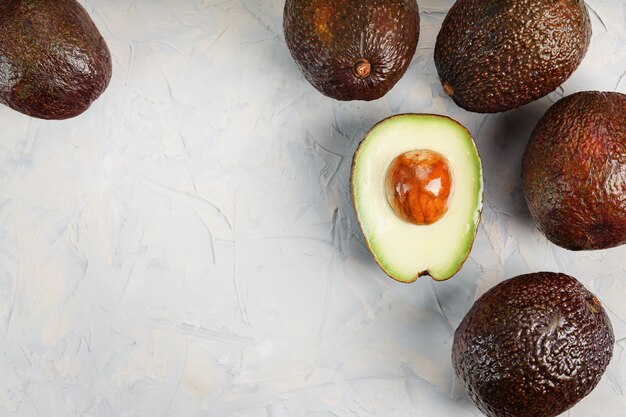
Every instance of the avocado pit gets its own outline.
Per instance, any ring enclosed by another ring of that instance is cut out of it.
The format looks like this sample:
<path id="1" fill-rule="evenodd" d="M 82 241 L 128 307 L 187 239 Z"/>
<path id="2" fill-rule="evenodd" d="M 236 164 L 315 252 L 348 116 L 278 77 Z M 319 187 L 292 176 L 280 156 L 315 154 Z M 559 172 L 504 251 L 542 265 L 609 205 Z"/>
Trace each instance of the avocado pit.
<path id="1" fill-rule="evenodd" d="M 385 183 L 387 199 L 395 214 L 404 221 L 417 225 L 427 225 L 435 223 L 445 215 L 448 209 L 448 199 L 451 193 L 452 177 L 447 160 L 444 156 L 437 152 L 425 149 L 421 149 L 403 153 L 394 159 L 388 169 Z"/>

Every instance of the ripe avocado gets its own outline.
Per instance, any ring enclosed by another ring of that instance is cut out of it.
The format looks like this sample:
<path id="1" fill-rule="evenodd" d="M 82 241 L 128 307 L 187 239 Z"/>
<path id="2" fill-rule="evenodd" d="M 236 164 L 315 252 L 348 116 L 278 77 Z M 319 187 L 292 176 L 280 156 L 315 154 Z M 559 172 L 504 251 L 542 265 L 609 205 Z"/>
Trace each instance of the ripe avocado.
<path id="1" fill-rule="evenodd" d="M 468 131 L 461 125 L 448 117 L 424 114 L 402 114 L 385 119 L 372 128 L 361 143 L 354 157 L 351 182 L 355 211 L 369 249 L 376 261 L 387 275 L 400 282 L 413 282 L 420 276 L 429 275 L 436 280 L 447 280 L 459 270 L 470 253 L 480 218 L 482 206 L 483 181 L 481 161 L 476 147 Z"/>
<path id="2" fill-rule="evenodd" d="M 83 112 L 97 99 L 107 86 L 111 77 L 111 56 L 106 44 L 96 27 L 82 6 L 74 0 L 7 0 L 0 3 L 0 102 L 24 114 L 43 119 L 64 119 L 76 116 Z"/>
<path id="3" fill-rule="evenodd" d="M 457 375 L 464 385 L 470 397 L 481 411 L 489 417 L 554 417 L 571 408 L 593 390 L 600 380 L 611 359 L 615 339 L 610 321 L 598 299 L 575 279 L 567 275 L 546 272 L 520 276 L 503 282 L 490 290 L 477 300 L 456 331 L 453 344 L 452 361 Z"/>
<path id="4" fill-rule="evenodd" d="M 532 134 L 524 155 L 522 167 L 522 179 L 523 191 L 531 213 L 539 228 L 553 243 L 571 250 L 590 250 L 610 248 L 626 243 L 626 95 L 614 92 L 580 92 L 562 99 L 552 106 L 539 122 Z"/>
<path id="5" fill-rule="evenodd" d="M 323 94 L 338 100 L 375 100 L 386 94 L 404 74 L 415 52 L 419 35 L 419 10 L 415 0 L 287 0 L 284 9 L 284 32 L 287 45 L 293 57 L 308 81 Z"/>
<path id="6" fill-rule="evenodd" d="M 553 91 L 569 77 L 579 65 L 587 51 L 591 36 L 591 24 L 587 10 L 582 0 L 458 0 L 449 11 L 437 38 L 435 50 L 435 62 L 444 90 L 461 107 L 472 112 L 491 113 L 507 111 L 531 102 Z"/>

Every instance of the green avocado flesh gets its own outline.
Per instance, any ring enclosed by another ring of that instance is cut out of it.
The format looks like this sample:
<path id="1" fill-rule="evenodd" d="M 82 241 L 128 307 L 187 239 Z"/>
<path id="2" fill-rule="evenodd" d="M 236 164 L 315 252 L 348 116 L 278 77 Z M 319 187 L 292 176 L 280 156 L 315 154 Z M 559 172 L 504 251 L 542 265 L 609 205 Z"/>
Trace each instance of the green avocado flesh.
<path id="1" fill-rule="evenodd" d="M 543 272 L 519 276 L 505 281 L 491 289 L 477 300 L 455 332 L 452 350 L 452 360 L 456 374 L 477 407 L 488 417 L 556 417 L 572 407 L 593 390 L 600 380 L 612 357 L 615 339 L 611 323 L 599 300 L 574 278 L 563 274 Z"/>
<path id="2" fill-rule="evenodd" d="M 369 248 L 376 261 L 388 276 L 402 282 L 413 282 L 421 275 L 428 275 L 437 280 L 444 280 L 453 276 L 461 267 L 470 252 L 480 217 L 482 206 L 483 178 L 480 157 L 469 132 L 457 122 L 445 116 L 417 114 L 405 114 L 389 118 L 373 127 L 362 142 L 354 157 L 352 176 L 352 191 L 356 213 Z M 447 160 L 452 179 L 451 193 L 448 199 L 448 210 L 440 219 L 430 225 L 415 225 L 398 217 L 387 199 L 385 184 L 388 168 L 397 156 L 413 150 L 431 150 L 443 155 Z"/>

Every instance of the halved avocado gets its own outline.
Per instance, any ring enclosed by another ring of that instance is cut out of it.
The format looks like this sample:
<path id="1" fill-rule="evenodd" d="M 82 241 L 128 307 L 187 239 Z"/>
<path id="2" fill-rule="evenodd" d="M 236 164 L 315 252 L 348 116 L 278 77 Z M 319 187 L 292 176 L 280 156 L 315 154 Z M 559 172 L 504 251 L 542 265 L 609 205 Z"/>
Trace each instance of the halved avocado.
<path id="1" fill-rule="evenodd" d="M 436 280 L 448 280 L 460 269 L 470 252 L 479 222 L 482 208 L 483 180 L 481 160 L 471 135 L 461 124 L 445 116 L 422 114 L 402 114 L 383 120 L 370 130 L 358 148 L 353 160 L 351 184 L 354 205 L 358 220 L 370 251 L 376 261 L 386 274 L 397 281 L 409 283 L 424 275 L 429 275 Z M 394 204 L 393 190 L 407 197 L 399 204 Z M 407 175 L 415 175 L 419 179 L 409 182 Z M 408 183 L 397 183 L 397 178 L 404 178 Z M 439 215 L 421 216 L 434 212 Z M 417 161 L 412 168 L 410 161 Z M 444 207 L 440 206 L 443 195 Z"/>

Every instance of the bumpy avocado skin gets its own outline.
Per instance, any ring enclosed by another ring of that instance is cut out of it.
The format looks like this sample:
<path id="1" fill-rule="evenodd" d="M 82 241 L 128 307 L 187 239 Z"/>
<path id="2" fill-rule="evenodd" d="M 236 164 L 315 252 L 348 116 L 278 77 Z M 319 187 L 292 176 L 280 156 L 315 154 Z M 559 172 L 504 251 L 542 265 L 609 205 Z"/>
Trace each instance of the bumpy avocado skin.
<path id="1" fill-rule="evenodd" d="M 74 0 L 6 0 L 0 3 L 0 102 L 24 114 L 43 119 L 67 119 L 81 114 L 100 96 L 110 81 L 112 69 L 110 52 L 98 30 L 83 7 Z"/>
<path id="2" fill-rule="evenodd" d="M 553 243 L 571 250 L 593 250 L 610 248 L 626 243 L 626 95 L 613 92 L 580 92 L 562 99 L 552 106 L 539 122 L 532 134 L 524 155 L 522 167 L 522 177 L 523 191 L 531 213 L 539 228 Z"/>
<path id="3" fill-rule="evenodd" d="M 337 100 L 375 100 L 386 94 L 405 73 L 415 52 L 419 35 L 419 10 L 415 0 L 287 0 L 284 9 L 284 32 L 287 45 L 293 57 L 307 80 L 322 93 Z M 363 59 L 367 60 L 371 67 L 370 75 L 360 79 L 354 72 L 355 63 Z"/>
<path id="4" fill-rule="evenodd" d="M 571 75 L 585 56 L 591 37 L 591 23 L 583 0 L 458 0 L 452 7 L 445 19 L 437 39 L 435 51 L 435 63 L 444 89 L 461 108 L 478 113 L 495 113 L 510 110 L 531 102 L 553 91 Z"/>
<path id="5" fill-rule="evenodd" d="M 457 375 L 463 383 L 470 397 L 487 417 L 555 417 L 572 407 L 593 390 L 600 380 L 611 359 L 615 340 L 611 324 L 599 301 L 577 280 L 564 274 L 548 273 L 535 273 L 510 279 L 493 288 L 477 300 L 456 331 L 453 344 L 452 360 Z"/>

